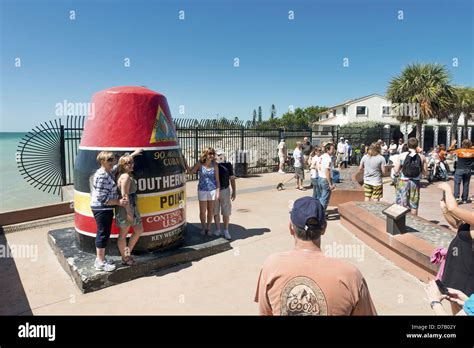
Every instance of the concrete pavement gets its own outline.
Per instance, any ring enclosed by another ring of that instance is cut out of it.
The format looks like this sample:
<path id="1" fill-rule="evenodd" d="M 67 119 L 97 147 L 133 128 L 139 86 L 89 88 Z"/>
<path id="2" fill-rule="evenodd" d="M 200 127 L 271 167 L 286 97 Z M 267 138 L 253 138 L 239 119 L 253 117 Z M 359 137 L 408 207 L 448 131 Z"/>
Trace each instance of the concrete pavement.
<path id="1" fill-rule="evenodd" d="M 257 314 L 257 306 L 253 301 L 260 267 L 270 254 L 292 248 L 293 242 L 288 230 L 289 213 L 289 202 L 302 196 L 311 194 L 311 190 L 304 192 L 295 190 L 292 185 L 287 185 L 287 190 L 278 192 L 275 188 L 278 182 L 289 179 L 289 175 L 273 173 L 237 180 L 238 195 L 233 207 L 233 214 L 231 218 L 232 250 L 125 283 L 88 294 L 82 294 L 61 267 L 47 243 L 47 230 L 71 226 L 73 222 L 63 223 L 6 234 L 6 239 L 10 247 L 29 245 L 37 247 L 37 258 L 21 257 L 0 260 L 0 272 L 8 277 L 8 285 L 0 288 L 0 314 L 123 314 L 227 314 L 232 315 Z M 384 258 L 356 238 L 340 224 L 337 219 L 329 221 L 327 233 L 323 236 L 322 249 L 326 254 L 345 259 L 358 267 L 366 279 L 373 299 L 379 314 L 411 315 L 416 314 L 433 314 L 425 297 L 422 282 Z M 187 206 L 187 220 L 191 223 L 198 223 L 198 202 L 191 197 L 196 197 L 196 182 L 189 182 L 187 186 L 188 199 Z"/>

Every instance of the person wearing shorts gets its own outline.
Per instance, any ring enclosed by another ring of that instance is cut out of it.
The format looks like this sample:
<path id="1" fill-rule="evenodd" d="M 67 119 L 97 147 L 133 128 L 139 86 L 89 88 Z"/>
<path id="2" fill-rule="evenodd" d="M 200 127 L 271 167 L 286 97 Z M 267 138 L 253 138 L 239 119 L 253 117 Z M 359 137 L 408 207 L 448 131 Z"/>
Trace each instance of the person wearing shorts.
<path id="1" fill-rule="evenodd" d="M 384 158 L 381 154 L 381 146 L 376 143 L 372 143 L 367 154 L 362 157 L 359 169 L 364 171 L 364 191 L 365 201 L 378 201 L 382 198 L 383 194 L 383 182 L 382 180 L 385 169 L 386 163 Z"/>
<path id="2" fill-rule="evenodd" d="M 417 210 L 419 205 L 420 193 L 420 189 L 421 185 L 419 180 L 400 179 L 398 183 L 396 197 L 396 203 L 405 207 L 409 208 L 413 210 Z"/>
<path id="3" fill-rule="evenodd" d="M 282 138 L 278 146 L 279 167 L 279 173 L 281 174 L 285 174 L 284 169 L 285 164 L 287 160 L 287 148 L 285 143 L 285 139 Z"/>
<path id="4" fill-rule="evenodd" d="M 220 191 L 220 187 L 219 172 L 217 164 L 214 160 L 215 156 L 215 152 L 214 149 L 209 147 L 202 151 L 200 159 L 198 163 L 196 163 L 192 169 L 187 168 L 188 174 L 192 174 L 199 173 L 198 192 L 198 196 L 200 212 L 201 229 L 201 235 L 207 235 L 211 236 L 211 226 L 214 210 L 214 200 L 219 199 Z"/>
<path id="5" fill-rule="evenodd" d="M 420 196 L 420 183 L 422 175 L 427 175 L 427 165 L 426 158 L 420 153 L 418 153 L 418 141 L 415 137 L 408 140 L 408 152 L 402 153 L 394 164 L 394 172 L 401 175 L 398 182 L 396 197 L 396 203 L 405 207 L 410 208 L 413 215 L 417 215 L 418 211 Z M 403 164 L 405 160 L 411 160 L 406 158 L 409 156 L 413 158 L 416 156 L 420 156 L 421 164 L 421 168 L 419 168 L 419 175 L 412 177 L 406 176 L 403 172 Z"/>
<path id="6" fill-rule="evenodd" d="M 301 190 L 307 190 L 303 187 L 304 179 L 304 156 L 301 147 L 301 142 L 297 142 L 296 147 L 293 153 L 294 163 L 295 172 L 296 184 L 296 189 Z"/>
<path id="7" fill-rule="evenodd" d="M 340 168 L 338 169 L 342 169 L 342 167 L 344 160 L 345 155 L 347 150 L 347 146 L 345 142 L 343 137 L 341 137 L 339 143 L 337 144 L 336 165 L 338 167 Z"/>
<path id="8" fill-rule="evenodd" d="M 226 161 L 225 160 L 225 155 L 223 150 L 216 150 L 216 160 L 218 164 L 220 187 L 220 197 L 214 201 L 214 218 L 216 229 L 213 235 L 219 236 L 223 235 L 225 239 L 230 240 L 231 236 L 229 232 L 229 225 L 232 206 L 230 201 L 234 201 L 236 196 L 236 189 L 235 178 L 232 164 Z M 221 233 L 220 216 L 222 213 L 224 226 L 223 234 Z"/>

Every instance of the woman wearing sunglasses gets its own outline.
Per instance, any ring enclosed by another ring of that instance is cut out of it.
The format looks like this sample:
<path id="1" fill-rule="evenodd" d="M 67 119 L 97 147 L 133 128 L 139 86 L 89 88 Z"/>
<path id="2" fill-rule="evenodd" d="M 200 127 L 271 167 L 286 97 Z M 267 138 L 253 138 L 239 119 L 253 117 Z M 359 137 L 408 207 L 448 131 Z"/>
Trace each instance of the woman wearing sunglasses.
<path id="1" fill-rule="evenodd" d="M 93 176 L 93 185 L 91 199 L 91 207 L 97 226 L 97 230 L 95 243 L 97 256 L 94 263 L 95 270 L 105 271 L 109 272 L 114 271 L 116 267 L 113 262 L 105 258 L 105 250 L 110 236 L 115 206 L 120 206 L 124 207 L 128 205 L 127 198 L 119 199 L 117 188 L 113 175 L 115 158 L 112 152 L 103 151 L 98 154 L 97 159 L 100 167 Z"/>
<path id="2" fill-rule="evenodd" d="M 199 173 L 198 193 L 201 227 L 201 234 L 211 236 L 211 225 L 214 213 L 213 211 L 214 201 L 219 198 L 220 183 L 219 182 L 219 172 L 217 163 L 215 161 L 215 150 L 210 147 L 203 150 L 199 161 L 190 171 L 188 167 L 188 173 L 191 174 Z"/>
<path id="3" fill-rule="evenodd" d="M 117 243 L 122 259 L 122 264 L 130 266 L 134 264 L 134 260 L 131 255 L 131 253 L 139 238 L 143 230 L 141 219 L 137 206 L 137 182 L 133 176 L 134 164 L 134 160 L 133 156 L 127 154 L 119 158 L 116 178 L 120 196 L 127 199 L 129 203 L 126 207 L 118 206 L 115 209 L 115 218 L 116 224 L 120 229 L 120 231 Z M 133 227 L 133 234 L 131 237 L 127 246 L 126 238 L 130 227 Z"/>

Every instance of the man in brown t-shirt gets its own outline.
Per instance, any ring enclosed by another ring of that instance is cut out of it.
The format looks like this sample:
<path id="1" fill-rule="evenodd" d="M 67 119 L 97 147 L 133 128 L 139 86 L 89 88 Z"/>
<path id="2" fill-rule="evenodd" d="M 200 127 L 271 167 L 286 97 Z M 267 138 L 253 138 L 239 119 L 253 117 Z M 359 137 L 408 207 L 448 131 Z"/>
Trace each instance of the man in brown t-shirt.
<path id="1" fill-rule="evenodd" d="M 325 218 L 325 212 L 319 201 L 310 197 L 304 197 L 295 201 L 290 217 L 290 232 L 295 240 L 295 248 L 290 251 L 271 255 L 265 262 L 260 273 L 255 299 L 259 306 L 259 314 L 264 315 L 376 315 L 376 311 L 371 299 L 367 285 L 360 271 L 350 263 L 341 260 L 325 257 L 320 248 L 321 237 L 324 233 L 327 225 Z"/>

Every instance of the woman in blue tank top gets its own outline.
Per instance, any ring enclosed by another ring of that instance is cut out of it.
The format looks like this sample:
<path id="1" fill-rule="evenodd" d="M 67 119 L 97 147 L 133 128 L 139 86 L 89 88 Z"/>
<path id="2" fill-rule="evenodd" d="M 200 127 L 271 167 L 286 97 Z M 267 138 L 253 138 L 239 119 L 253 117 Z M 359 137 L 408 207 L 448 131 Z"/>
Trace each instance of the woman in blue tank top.
<path id="1" fill-rule="evenodd" d="M 198 173 L 199 180 L 198 185 L 198 196 L 200 212 L 200 219 L 202 228 L 201 233 L 203 235 L 211 235 L 211 224 L 214 213 L 213 211 L 214 201 L 219 198 L 219 193 L 220 187 L 218 165 L 214 160 L 215 156 L 215 152 L 214 149 L 209 147 L 202 151 L 200 159 L 188 173 L 193 174 Z"/>

